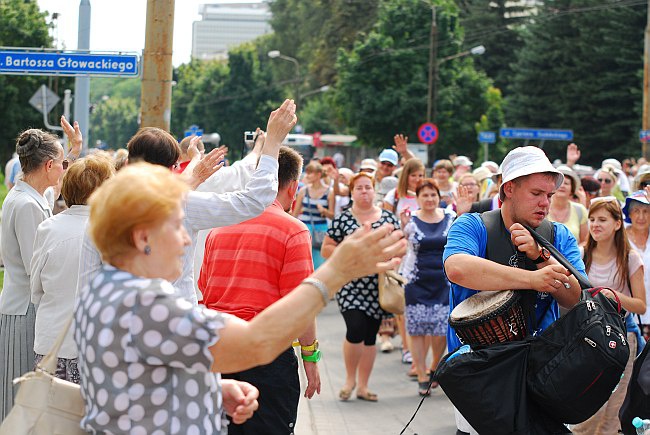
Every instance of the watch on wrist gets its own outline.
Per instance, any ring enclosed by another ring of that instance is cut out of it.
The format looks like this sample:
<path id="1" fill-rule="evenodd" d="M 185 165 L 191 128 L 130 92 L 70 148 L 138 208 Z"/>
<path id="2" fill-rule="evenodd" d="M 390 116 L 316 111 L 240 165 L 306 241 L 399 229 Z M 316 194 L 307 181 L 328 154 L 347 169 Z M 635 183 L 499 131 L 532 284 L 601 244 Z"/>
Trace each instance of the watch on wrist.
<path id="1" fill-rule="evenodd" d="M 540 249 L 540 253 L 539 257 L 534 260 L 533 261 L 534 264 L 539 264 L 547 261 L 550 259 L 551 255 L 550 251 L 547 248 L 543 247 Z"/>
<path id="2" fill-rule="evenodd" d="M 317 349 L 317 350 L 314 351 L 312 355 L 307 355 L 301 354 L 302 359 L 303 361 L 316 363 L 320 361 L 321 359 L 321 351 Z"/>

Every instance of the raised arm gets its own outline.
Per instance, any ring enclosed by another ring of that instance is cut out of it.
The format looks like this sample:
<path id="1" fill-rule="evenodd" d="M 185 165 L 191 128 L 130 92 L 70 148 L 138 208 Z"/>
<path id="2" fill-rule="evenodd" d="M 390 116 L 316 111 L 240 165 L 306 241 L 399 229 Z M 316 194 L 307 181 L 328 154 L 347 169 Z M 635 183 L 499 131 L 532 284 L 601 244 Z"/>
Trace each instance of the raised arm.
<path id="1" fill-rule="evenodd" d="M 394 137 L 394 143 L 393 148 L 403 157 L 405 161 L 415 157 L 413 153 L 408 149 L 407 145 L 408 141 L 408 137 L 401 134 L 396 134 Z"/>

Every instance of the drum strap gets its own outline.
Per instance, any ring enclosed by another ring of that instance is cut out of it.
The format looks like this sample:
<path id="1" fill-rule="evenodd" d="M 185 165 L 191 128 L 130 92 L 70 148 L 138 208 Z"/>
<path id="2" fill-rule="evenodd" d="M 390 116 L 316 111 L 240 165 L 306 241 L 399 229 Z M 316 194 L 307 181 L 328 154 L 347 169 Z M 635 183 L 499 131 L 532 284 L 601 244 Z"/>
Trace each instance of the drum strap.
<path id="1" fill-rule="evenodd" d="M 523 252 L 519 252 L 513 244 L 511 240 L 510 234 L 505 225 L 502 218 L 500 208 L 489 212 L 485 212 L 480 215 L 487 231 L 487 242 L 485 258 L 500 264 L 536 271 L 537 267 Z M 522 294 L 522 308 L 530 326 L 529 331 L 534 331 L 537 327 L 537 317 L 535 314 L 535 305 L 537 297 L 537 292 L 533 290 L 519 290 Z M 536 230 L 541 235 L 553 245 L 554 239 L 555 234 L 553 225 L 549 220 L 544 220 Z"/>

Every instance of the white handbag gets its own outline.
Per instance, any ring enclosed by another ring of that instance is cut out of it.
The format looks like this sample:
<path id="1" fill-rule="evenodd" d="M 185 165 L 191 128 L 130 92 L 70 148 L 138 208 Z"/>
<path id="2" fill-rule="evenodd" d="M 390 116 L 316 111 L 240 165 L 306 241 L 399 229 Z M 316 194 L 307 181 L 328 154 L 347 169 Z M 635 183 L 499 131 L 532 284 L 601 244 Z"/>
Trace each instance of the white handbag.
<path id="1" fill-rule="evenodd" d="M 0 427 L 0 435 L 79 435 L 87 433 L 80 428 L 80 422 L 84 414 L 84 404 L 80 391 L 79 385 L 60 379 L 53 375 L 57 366 L 57 356 L 72 321 L 70 317 L 51 350 L 37 366 L 36 370 L 14 379 L 14 383 L 20 385 L 14 401 L 14 405 Z"/>

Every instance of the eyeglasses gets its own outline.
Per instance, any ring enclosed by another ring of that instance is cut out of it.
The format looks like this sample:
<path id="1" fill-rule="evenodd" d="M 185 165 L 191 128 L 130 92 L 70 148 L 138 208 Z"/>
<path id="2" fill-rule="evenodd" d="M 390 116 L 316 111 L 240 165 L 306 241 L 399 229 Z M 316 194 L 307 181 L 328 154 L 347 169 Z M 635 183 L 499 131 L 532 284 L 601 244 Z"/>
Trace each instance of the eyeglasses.
<path id="1" fill-rule="evenodd" d="M 640 188 L 644 188 L 650 185 L 650 181 L 644 181 L 640 183 Z"/>
<path id="2" fill-rule="evenodd" d="M 610 184 L 612 183 L 612 180 L 608 178 L 607 179 L 599 178 L 598 177 L 598 181 L 601 183 Z"/>

